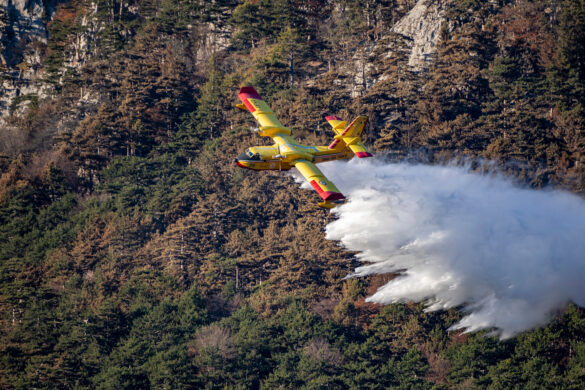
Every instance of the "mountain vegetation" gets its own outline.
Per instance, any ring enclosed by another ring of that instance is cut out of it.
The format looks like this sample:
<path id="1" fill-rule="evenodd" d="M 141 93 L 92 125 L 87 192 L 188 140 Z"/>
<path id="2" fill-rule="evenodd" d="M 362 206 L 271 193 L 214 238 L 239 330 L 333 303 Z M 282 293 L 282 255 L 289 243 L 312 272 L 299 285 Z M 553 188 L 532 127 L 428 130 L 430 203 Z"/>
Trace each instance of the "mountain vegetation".
<path id="1" fill-rule="evenodd" d="M 416 3 L 411 0 L 214 0 L 72 0 L 47 2 L 55 11 L 47 21 L 48 41 L 36 48 L 44 65 L 37 71 L 51 92 L 17 97 L 0 131 L 0 387 L 8 389 L 232 388 L 479 389 L 583 388 L 585 384 L 585 310 L 571 304 L 550 325 L 501 341 L 485 332 L 469 334 L 448 330 L 461 316 L 456 310 L 428 313 L 417 303 L 377 306 L 363 300 L 395 275 L 343 280 L 358 265 L 355 256 L 324 237 L 324 226 L 335 217 L 316 207 L 314 195 L 280 172 L 251 173 L 235 167 L 231 160 L 247 146 L 263 142 L 252 136 L 253 118 L 234 109 L 240 85 L 254 85 L 301 142 L 327 144 L 333 135 L 322 118 L 327 114 L 370 116 L 365 143 L 377 155 L 392 160 L 413 159 L 433 164 L 457 160 L 479 165 L 486 160 L 527 187 L 553 186 L 585 194 L 585 2 L 581 0 L 441 0 L 444 20 L 435 52 L 421 72 L 407 66 L 412 40 L 391 29 Z"/>

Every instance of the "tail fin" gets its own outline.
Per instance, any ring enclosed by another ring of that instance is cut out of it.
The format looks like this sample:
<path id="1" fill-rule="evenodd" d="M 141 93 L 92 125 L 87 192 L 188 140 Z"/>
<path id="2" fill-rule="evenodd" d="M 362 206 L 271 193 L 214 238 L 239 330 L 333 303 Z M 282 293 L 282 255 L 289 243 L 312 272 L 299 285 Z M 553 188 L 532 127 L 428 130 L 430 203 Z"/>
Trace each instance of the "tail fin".
<path id="1" fill-rule="evenodd" d="M 338 133 L 332 143 L 327 147 L 330 149 L 335 149 L 342 146 L 350 148 L 358 158 L 370 157 L 372 156 L 361 142 L 361 135 L 368 121 L 367 116 L 358 116 L 341 132 Z"/>

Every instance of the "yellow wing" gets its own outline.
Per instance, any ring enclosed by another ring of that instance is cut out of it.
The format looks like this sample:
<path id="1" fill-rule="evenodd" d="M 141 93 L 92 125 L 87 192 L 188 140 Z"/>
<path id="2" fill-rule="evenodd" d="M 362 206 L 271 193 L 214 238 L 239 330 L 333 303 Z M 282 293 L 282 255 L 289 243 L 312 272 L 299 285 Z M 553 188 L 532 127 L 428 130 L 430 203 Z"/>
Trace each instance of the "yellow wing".
<path id="1" fill-rule="evenodd" d="M 276 117 L 271 109 L 253 87 L 249 86 L 241 88 L 238 96 L 247 110 L 251 112 L 254 117 L 260 125 L 259 131 L 259 135 L 271 137 L 278 134 L 291 134 L 291 130 L 282 125 Z M 238 108 L 243 108 L 240 104 Z"/>
<path id="2" fill-rule="evenodd" d="M 326 178 L 322 172 L 313 163 L 300 159 L 292 162 L 292 163 L 302 175 L 318 193 L 324 201 L 324 202 L 319 203 L 319 206 L 327 208 L 333 208 L 336 204 L 345 202 L 345 197 L 340 192 L 334 184 Z"/>

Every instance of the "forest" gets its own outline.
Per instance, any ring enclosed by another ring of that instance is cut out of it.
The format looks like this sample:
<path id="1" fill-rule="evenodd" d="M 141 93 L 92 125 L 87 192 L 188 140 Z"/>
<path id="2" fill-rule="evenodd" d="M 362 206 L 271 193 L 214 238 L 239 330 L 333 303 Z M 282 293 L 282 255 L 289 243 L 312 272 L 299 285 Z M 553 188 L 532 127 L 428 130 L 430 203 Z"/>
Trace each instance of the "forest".
<path id="1" fill-rule="evenodd" d="M 333 135 L 323 116 L 369 116 L 364 143 L 379 159 L 437 164 L 465 161 L 472 166 L 488 161 L 522 186 L 538 189 L 554 187 L 585 196 L 585 0 L 436 0 L 443 19 L 434 51 L 418 70 L 408 64 L 413 40 L 392 28 L 416 6 L 415 0 L 52 0 L 35 2 L 43 5 L 47 42 L 24 42 L 11 48 L 11 60 L 0 63 L 4 83 L 16 83 L 18 75 L 32 72 L 45 89 L 13 98 L 0 125 L 0 389 L 325 389 L 581 389 L 585 387 L 585 309 L 571 303 L 549 324 L 502 341 L 488 331 L 467 333 L 448 329 L 463 316 L 457 309 L 427 312 L 423 303 L 372 304 L 364 300 L 396 274 L 343 279 L 359 265 L 356 254 L 325 238 L 324 227 L 336 217 L 316 206 L 315 196 L 281 172 L 248 172 L 233 165 L 233 157 L 260 141 L 250 129 L 256 126 L 249 114 L 235 109 L 239 87 L 252 84 L 301 143 L 327 145 Z"/>

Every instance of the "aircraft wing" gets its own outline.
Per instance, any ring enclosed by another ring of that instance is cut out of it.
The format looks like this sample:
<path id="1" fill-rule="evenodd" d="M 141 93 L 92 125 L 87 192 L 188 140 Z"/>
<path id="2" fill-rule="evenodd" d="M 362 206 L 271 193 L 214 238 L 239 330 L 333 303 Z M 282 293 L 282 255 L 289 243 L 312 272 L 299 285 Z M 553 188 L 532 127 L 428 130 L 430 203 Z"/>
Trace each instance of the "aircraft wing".
<path id="1" fill-rule="evenodd" d="M 324 201 L 324 202 L 319 203 L 319 206 L 329 208 L 333 207 L 338 203 L 343 203 L 345 198 L 333 183 L 327 179 L 321 171 L 313 163 L 306 160 L 299 159 L 292 162 L 292 163 L 302 175 L 318 193 Z"/>
<path id="2" fill-rule="evenodd" d="M 276 117 L 271 109 L 254 88 L 250 86 L 242 87 L 238 95 L 239 98 L 242 102 L 244 107 L 237 105 L 237 107 L 246 109 L 251 112 L 254 117 L 260 125 L 259 132 L 260 136 L 273 136 L 277 134 L 291 134 L 291 130 L 282 125 Z"/>

